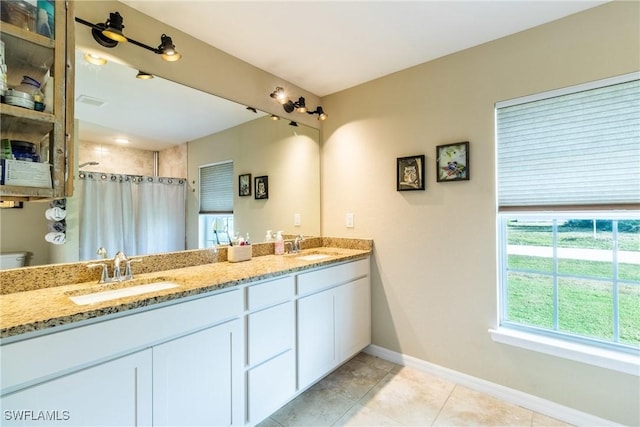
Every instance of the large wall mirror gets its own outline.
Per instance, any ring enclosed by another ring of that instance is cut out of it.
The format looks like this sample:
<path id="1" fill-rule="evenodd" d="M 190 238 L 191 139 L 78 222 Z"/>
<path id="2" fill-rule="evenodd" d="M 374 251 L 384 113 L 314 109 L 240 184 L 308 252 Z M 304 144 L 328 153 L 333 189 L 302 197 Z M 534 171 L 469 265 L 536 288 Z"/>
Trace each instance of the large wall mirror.
<path id="1" fill-rule="evenodd" d="M 247 110 L 247 106 L 234 103 L 211 94 L 192 89 L 189 81 L 172 82 L 157 76 L 150 80 L 135 79 L 138 71 L 117 58 L 117 48 L 113 51 L 106 66 L 93 65 L 84 61 L 85 47 L 78 45 L 76 49 L 76 151 L 75 172 L 95 172 L 141 175 L 153 174 L 154 158 L 158 159 L 158 175 L 187 178 L 186 225 L 186 250 L 199 248 L 199 171 L 201 166 L 227 161 L 233 161 L 235 229 L 243 234 L 249 233 L 254 242 L 263 241 L 266 230 L 282 230 L 286 234 L 320 235 L 320 160 L 319 131 L 299 123 L 293 127 L 289 119 L 271 120 L 269 114 Z M 78 261 L 79 223 L 76 193 L 68 202 L 67 239 L 66 245 L 52 245 L 43 239 L 49 229 L 44 213 L 48 203 L 25 203 L 23 209 L 3 209 L 0 246 L 3 252 L 25 251 L 30 253 L 29 265 Z M 255 199 L 254 178 L 268 176 L 269 198 Z M 251 173 L 252 193 L 248 196 L 239 195 L 238 177 Z M 127 146 L 118 145 L 114 139 L 119 136 L 130 138 Z M 77 26 L 75 31 L 88 31 L 87 27 Z"/>

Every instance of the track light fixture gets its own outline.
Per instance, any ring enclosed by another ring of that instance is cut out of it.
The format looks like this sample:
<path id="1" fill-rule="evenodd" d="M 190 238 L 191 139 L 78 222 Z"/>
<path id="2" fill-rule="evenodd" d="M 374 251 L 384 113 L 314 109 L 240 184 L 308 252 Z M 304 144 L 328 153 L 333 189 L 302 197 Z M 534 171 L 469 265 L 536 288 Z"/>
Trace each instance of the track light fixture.
<path id="1" fill-rule="evenodd" d="M 297 122 L 293 121 L 290 121 L 289 126 L 298 127 L 298 126 Z"/>
<path id="2" fill-rule="evenodd" d="M 157 53 L 161 53 L 163 60 L 171 62 L 177 61 L 181 58 L 181 54 L 177 52 L 171 38 L 165 34 L 161 34 L 161 43 L 157 49 Z"/>
<path id="3" fill-rule="evenodd" d="M 140 70 L 137 74 L 136 77 L 138 79 L 145 80 L 149 80 L 154 78 L 154 75 Z"/>
<path id="4" fill-rule="evenodd" d="M 167 34 L 162 34 L 160 38 L 160 45 L 156 48 L 150 46 L 125 36 L 122 31 L 124 27 L 123 22 L 123 18 L 118 12 L 110 13 L 109 19 L 104 23 L 100 23 L 94 24 L 75 16 L 75 21 L 91 28 L 92 35 L 98 44 L 108 48 L 113 48 L 122 42 L 127 42 L 150 51 L 161 56 L 166 61 L 173 62 L 181 59 L 181 54 L 177 52 L 171 38 Z"/>
<path id="5" fill-rule="evenodd" d="M 318 120 L 322 121 L 327 120 L 325 119 L 329 116 L 322 110 L 324 109 L 320 106 L 319 106 L 313 111 L 307 111 L 308 114 L 317 114 L 318 116 Z"/>
<path id="6" fill-rule="evenodd" d="M 325 120 L 328 116 L 319 105 L 314 111 L 310 111 L 307 109 L 306 102 L 304 97 L 299 97 L 297 101 L 292 101 L 287 95 L 285 91 L 282 87 L 278 86 L 274 90 L 269 96 L 274 99 L 283 105 L 283 109 L 288 113 L 291 113 L 295 111 L 301 113 L 314 114 L 318 114 L 318 120 Z"/>
<path id="7" fill-rule="evenodd" d="M 127 38 L 123 35 L 122 31 L 124 27 L 123 23 L 123 19 L 119 12 L 111 13 L 109 18 L 104 25 L 105 27 L 102 31 L 102 35 L 108 38 L 117 42 L 126 42 Z"/>

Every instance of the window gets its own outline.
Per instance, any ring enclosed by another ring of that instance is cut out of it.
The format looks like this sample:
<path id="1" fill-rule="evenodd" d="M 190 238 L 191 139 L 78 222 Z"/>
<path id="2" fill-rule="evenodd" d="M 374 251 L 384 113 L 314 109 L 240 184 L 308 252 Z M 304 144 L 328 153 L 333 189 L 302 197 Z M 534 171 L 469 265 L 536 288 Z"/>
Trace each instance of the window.
<path id="1" fill-rule="evenodd" d="M 233 162 L 229 161 L 200 167 L 199 174 L 200 189 L 199 230 L 199 248 L 205 248 L 220 244 L 229 244 L 229 237 L 234 234 L 233 213 Z"/>
<path id="2" fill-rule="evenodd" d="M 498 209 L 499 311 L 501 327 L 587 345 L 634 353 L 640 348 L 640 170 L 640 74 L 636 74 L 496 104 Z"/>

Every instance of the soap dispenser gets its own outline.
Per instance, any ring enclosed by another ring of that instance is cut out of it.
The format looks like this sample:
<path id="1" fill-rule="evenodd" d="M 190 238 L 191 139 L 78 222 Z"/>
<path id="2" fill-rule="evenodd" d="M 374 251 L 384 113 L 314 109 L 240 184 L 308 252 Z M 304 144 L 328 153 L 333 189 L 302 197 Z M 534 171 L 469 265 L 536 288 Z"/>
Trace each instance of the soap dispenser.
<path id="1" fill-rule="evenodd" d="M 282 231 L 277 231 L 275 240 L 274 249 L 276 255 L 283 255 L 284 253 L 284 241 L 282 235 Z"/>

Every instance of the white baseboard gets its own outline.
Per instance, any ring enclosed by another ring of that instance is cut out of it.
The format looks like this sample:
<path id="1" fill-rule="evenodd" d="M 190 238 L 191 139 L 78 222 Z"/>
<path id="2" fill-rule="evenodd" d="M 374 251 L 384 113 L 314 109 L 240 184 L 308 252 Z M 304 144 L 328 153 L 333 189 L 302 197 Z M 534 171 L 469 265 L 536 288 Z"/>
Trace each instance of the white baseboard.
<path id="1" fill-rule="evenodd" d="M 536 396 L 513 389 L 453 370 L 410 356 L 404 355 L 373 344 L 362 350 L 366 353 L 400 365 L 409 367 L 432 374 L 461 385 L 553 418 L 578 426 L 621 426 L 616 423 Z"/>

